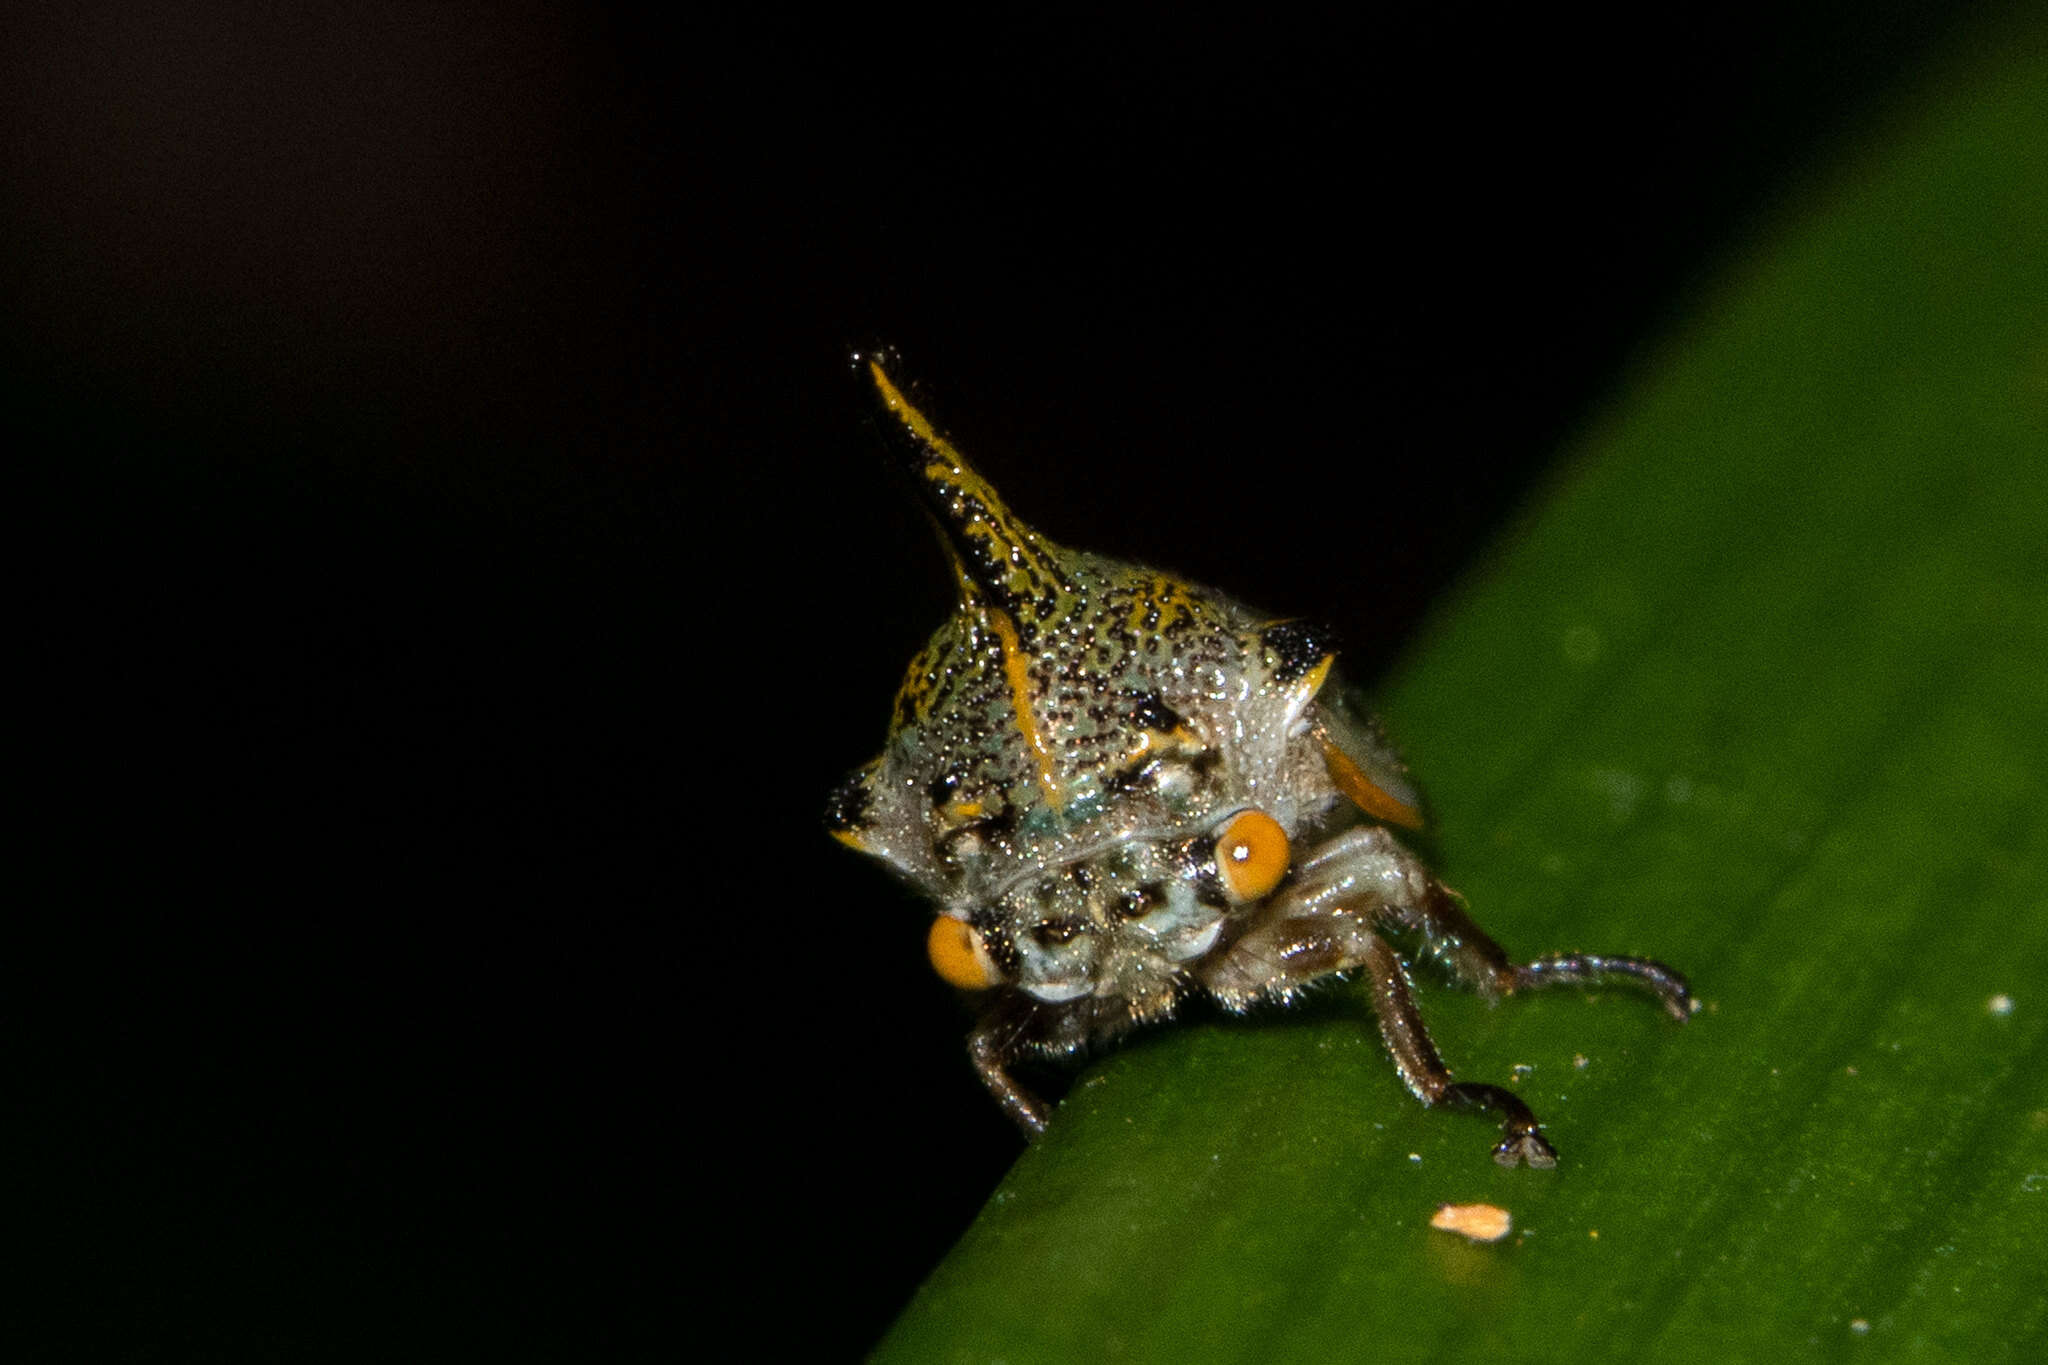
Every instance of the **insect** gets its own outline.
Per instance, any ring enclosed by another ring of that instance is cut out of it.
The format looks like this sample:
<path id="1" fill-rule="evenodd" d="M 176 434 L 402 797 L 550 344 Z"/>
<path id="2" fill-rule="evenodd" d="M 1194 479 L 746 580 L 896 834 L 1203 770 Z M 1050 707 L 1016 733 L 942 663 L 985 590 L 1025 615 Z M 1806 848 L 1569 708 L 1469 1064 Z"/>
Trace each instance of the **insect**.
<path id="1" fill-rule="evenodd" d="M 1503 1087 L 1453 1080 L 1417 1010 L 1400 944 L 1492 999 L 1555 986 L 1634 985 L 1683 1022 L 1694 1005 L 1680 973 L 1651 959 L 1571 953 L 1514 963 L 1393 830 L 1421 828 L 1419 793 L 1371 714 L 1341 679 L 1331 632 L 1302 620 L 1266 617 L 1220 594 L 1148 568 L 1058 546 L 1021 522 L 896 383 L 893 352 L 855 357 L 879 404 L 878 426 L 936 522 L 958 586 L 958 607 L 914 659 L 896 696 L 885 752 L 844 780 L 828 802 L 827 827 L 841 841 L 888 864 L 935 903 L 928 957 L 945 981 L 986 998 L 968 1053 L 994 1099 L 1030 1134 L 1044 1130 L 1049 1109 L 1011 1074 L 1016 1061 L 1072 1054 L 1170 1016 L 1181 999 L 1204 993 L 1232 1012 L 1296 998 L 1310 983 L 1344 972 L 1363 977 L 1386 1046 L 1405 1084 L 1424 1104 L 1493 1114 L 1500 1122 L 1497 1162 L 1550 1168 L 1557 1157 L 1527 1105 Z"/>

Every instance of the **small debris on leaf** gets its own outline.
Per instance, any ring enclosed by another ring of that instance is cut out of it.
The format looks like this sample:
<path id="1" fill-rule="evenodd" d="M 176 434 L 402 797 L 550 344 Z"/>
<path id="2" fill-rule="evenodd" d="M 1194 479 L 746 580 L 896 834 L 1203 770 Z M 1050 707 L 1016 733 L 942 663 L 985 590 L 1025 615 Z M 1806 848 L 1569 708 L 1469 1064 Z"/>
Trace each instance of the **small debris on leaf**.
<path id="1" fill-rule="evenodd" d="M 1508 1210 L 1491 1204 L 1478 1203 L 1474 1204 L 1441 1204 L 1431 1220 L 1431 1227 L 1457 1233 L 1473 1241 L 1494 1242 L 1504 1238 L 1512 1229 L 1512 1217 Z"/>

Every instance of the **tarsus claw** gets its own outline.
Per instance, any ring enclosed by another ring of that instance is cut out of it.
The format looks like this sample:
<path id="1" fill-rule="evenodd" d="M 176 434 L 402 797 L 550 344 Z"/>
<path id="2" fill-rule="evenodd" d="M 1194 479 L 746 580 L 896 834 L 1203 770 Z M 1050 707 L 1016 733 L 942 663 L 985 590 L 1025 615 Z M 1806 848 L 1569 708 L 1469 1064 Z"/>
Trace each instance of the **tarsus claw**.
<path id="1" fill-rule="evenodd" d="M 1508 1135 L 1493 1149 L 1493 1157 L 1498 1164 L 1511 1168 L 1524 1163 L 1533 1169 L 1553 1169 L 1557 1163 L 1557 1151 L 1538 1133 L 1533 1131 Z"/>

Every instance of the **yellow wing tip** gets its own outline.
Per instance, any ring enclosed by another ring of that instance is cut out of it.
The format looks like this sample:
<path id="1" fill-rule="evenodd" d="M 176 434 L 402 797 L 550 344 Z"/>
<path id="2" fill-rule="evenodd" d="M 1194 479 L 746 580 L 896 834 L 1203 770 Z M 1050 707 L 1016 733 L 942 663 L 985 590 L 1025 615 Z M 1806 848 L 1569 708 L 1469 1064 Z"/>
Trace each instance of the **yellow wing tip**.
<path id="1" fill-rule="evenodd" d="M 1423 814 L 1415 807 L 1390 793 L 1369 778 L 1360 766 L 1326 737 L 1318 736 L 1327 771 L 1339 790 L 1365 813 L 1375 819 L 1417 831 L 1424 829 Z"/>

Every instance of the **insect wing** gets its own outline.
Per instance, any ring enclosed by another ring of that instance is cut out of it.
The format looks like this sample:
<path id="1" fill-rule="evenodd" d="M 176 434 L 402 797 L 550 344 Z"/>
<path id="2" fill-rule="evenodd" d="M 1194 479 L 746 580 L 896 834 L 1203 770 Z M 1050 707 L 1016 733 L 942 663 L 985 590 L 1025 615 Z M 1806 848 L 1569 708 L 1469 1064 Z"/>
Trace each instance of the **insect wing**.
<path id="1" fill-rule="evenodd" d="M 1367 816 L 1418 831 L 1424 825 L 1421 794 L 1360 694 L 1334 676 L 1318 696 L 1312 726 L 1333 781 Z"/>

